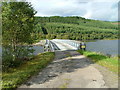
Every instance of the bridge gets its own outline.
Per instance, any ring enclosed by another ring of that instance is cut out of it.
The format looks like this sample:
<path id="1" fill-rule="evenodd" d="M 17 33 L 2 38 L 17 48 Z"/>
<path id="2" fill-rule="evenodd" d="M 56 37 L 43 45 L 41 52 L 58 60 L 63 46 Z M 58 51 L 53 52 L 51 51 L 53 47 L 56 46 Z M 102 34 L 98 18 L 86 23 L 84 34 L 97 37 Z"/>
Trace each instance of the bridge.
<path id="1" fill-rule="evenodd" d="M 54 39 L 52 40 L 46 40 L 45 47 L 46 51 L 55 51 L 62 50 L 60 51 L 69 50 L 77 50 L 80 44 L 80 41 L 71 40 L 59 39 Z"/>

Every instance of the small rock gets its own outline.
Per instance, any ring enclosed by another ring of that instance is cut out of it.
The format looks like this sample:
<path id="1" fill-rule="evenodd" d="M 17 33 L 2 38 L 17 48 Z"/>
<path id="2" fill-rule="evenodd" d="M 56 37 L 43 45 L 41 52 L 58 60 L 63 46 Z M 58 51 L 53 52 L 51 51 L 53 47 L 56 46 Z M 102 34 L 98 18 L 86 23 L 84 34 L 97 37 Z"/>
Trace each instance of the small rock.
<path id="1" fill-rule="evenodd" d="M 92 81 L 96 81 L 98 80 L 94 80 Z"/>

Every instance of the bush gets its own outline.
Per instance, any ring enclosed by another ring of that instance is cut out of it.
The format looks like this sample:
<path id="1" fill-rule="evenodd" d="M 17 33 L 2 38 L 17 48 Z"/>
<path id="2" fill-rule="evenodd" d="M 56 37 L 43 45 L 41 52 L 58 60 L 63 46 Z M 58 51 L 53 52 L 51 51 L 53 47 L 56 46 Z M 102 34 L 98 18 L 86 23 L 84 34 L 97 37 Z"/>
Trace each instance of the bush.
<path id="1" fill-rule="evenodd" d="M 3 60 L 2 65 L 3 72 L 6 71 L 10 70 L 8 69 L 10 68 L 17 67 L 21 65 L 24 61 L 29 60 L 30 60 L 30 58 L 34 55 L 32 54 L 34 50 L 29 46 L 25 47 L 26 46 L 17 46 L 15 50 L 12 50 L 14 49 L 10 46 L 5 46 L 7 47 L 3 47 L 2 56 L 2 62 Z"/>

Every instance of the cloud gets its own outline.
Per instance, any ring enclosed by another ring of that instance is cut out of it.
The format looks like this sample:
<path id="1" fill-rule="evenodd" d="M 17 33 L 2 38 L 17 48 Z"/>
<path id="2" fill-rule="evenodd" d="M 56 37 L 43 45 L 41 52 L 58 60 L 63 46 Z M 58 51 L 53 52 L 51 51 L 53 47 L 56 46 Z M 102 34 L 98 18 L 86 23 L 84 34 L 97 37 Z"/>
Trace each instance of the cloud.
<path id="1" fill-rule="evenodd" d="M 26 0 L 30 2 L 31 2 L 33 6 L 37 12 L 36 16 L 81 16 L 86 18 L 99 20 L 114 21 L 118 19 L 118 1 L 120 0 Z"/>
<path id="2" fill-rule="evenodd" d="M 96 3 L 92 3 L 92 14 L 90 18 L 100 20 L 110 21 L 114 21 L 118 20 L 118 8 L 117 4 L 113 3 L 114 2 L 110 2 L 104 3 L 106 2 L 99 2 L 101 3 L 94 2 Z"/>

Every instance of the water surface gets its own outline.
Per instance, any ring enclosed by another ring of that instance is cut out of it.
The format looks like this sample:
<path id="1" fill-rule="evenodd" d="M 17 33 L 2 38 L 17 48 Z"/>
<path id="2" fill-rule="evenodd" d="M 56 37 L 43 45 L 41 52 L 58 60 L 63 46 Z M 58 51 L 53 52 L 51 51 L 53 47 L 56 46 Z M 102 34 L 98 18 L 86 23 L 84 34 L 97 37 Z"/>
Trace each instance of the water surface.
<path id="1" fill-rule="evenodd" d="M 33 46 L 34 51 L 35 50 L 33 54 L 36 55 L 40 53 L 43 53 L 44 51 L 44 47 L 42 46 Z"/>
<path id="2" fill-rule="evenodd" d="M 118 40 L 98 40 L 94 42 L 93 41 L 91 42 L 87 42 L 86 45 L 86 47 L 87 45 L 86 50 L 91 51 L 99 52 L 104 54 L 108 54 L 113 56 L 117 56 L 118 54 Z"/>

